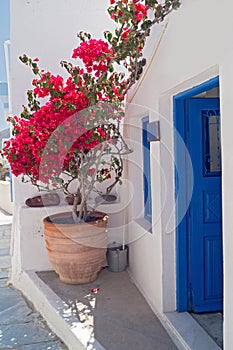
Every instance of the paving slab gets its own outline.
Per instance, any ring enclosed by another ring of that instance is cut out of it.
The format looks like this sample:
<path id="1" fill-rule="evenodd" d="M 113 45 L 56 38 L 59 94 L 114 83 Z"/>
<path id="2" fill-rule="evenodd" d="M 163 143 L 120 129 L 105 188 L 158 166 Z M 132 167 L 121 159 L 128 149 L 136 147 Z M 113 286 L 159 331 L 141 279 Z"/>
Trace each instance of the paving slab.
<path id="1" fill-rule="evenodd" d="M 4 288 L 0 288 L 0 349 L 36 350 L 67 350 L 67 348 L 50 329 L 39 313 L 32 310 L 20 292 L 10 287 L 6 287 Z"/>
<path id="2" fill-rule="evenodd" d="M 0 278 L 0 288 L 3 288 L 8 286 L 8 278 Z"/>
<path id="3" fill-rule="evenodd" d="M 0 256 L 9 256 L 10 247 L 8 246 L 9 247 L 5 246 L 7 247 L 2 246 L 1 248 L 0 246 Z"/>
<path id="4" fill-rule="evenodd" d="M 8 224 L 4 225 L 1 224 L 1 220 L 0 222 L 1 226 L 0 227 L 0 238 L 9 238 L 11 235 L 12 224 Z"/>
<path id="5" fill-rule="evenodd" d="M 27 304 L 25 300 L 20 293 L 9 287 L 4 288 L 0 288 L 0 325 L 9 325 L 13 323 L 20 323 L 32 321 L 40 316 L 38 313 L 33 313 L 31 309 Z"/>
<path id="6" fill-rule="evenodd" d="M 6 256 L 0 256 L 0 268 L 2 272 L 4 270 L 2 269 L 10 268 L 11 266 L 11 259 L 8 255 Z"/>
<path id="7" fill-rule="evenodd" d="M 3 248 L 9 248 L 10 246 L 10 241 L 11 241 L 10 237 L 5 237 L 7 238 L 2 238 L 1 241 L 1 245 L 0 249 Z"/>
<path id="8" fill-rule="evenodd" d="M 26 300 L 19 291 L 9 287 L 0 288 L 0 349 L 35 350 L 67 350 L 67 348 L 51 330 L 38 312 L 36 312 L 27 304 Z"/>
<path id="9" fill-rule="evenodd" d="M 0 280 L 3 279 L 5 279 L 9 277 L 9 271 L 0 271 Z"/>
<path id="10" fill-rule="evenodd" d="M 64 350 L 64 346 L 58 341 L 55 341 L 51 342 L 47 342 L 36 344 L 34 344 L 26 345 L 20 348 L 20 350 Z"/>
<path id="11" fill-rule="evenodd" d="M 10 274 L 11 264 L 11 259 L 9 255 L 10 247 L 11 225 L 12 217 L 0 210 L 0 349 L 31 350 L 67 350 L 67 348 L 50 329 L 39 313 L 32 309 L 25 298 L 20 292 L 9 286 L 8 279 Z"/>
<path id="12" fill-rule="evenodd" d="M 20 347 L 20 346 L 44 342 L 49 341 L 56 340 L 58 339 L 56 335 L 50 331 L 46 324 L 41 321 L 40 324 L 36 323 L 26 323 L 18 324 L 4 325 L 0 327 L 1 336 L 0 339 L 0 349 L 8 348 L 13 347 Z"/>

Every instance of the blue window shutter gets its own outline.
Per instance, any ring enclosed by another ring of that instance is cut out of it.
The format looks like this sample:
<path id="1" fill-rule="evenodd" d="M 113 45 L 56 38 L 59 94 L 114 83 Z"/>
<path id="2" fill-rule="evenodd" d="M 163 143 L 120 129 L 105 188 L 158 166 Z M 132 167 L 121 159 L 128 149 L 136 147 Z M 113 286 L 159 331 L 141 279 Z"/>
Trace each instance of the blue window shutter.
<path id="1" fill-rule="evenodd" d="M 144 217 L 151 222 L 152 218 L 152 214 L 151 195 L 151 185 L 150 164 L 150 143 L 147 138 L 148 134 L 147 129 L 149 122 L 149 118 L 148 116 L 142 119 L 142 133 L 143 153 L 143 178 L 144 198 Z"/>

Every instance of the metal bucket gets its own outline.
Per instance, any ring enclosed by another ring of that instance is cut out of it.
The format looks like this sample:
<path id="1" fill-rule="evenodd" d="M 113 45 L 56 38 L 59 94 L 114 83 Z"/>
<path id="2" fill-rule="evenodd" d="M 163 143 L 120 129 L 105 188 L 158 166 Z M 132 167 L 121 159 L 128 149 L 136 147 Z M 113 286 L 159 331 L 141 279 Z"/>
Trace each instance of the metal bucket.
<path id="1" fill-rule="evenodd" d="M 108 270 L 114 272 L 120 272 L 125 271 L 128 265 L 128 246 L 126 246 L 125 245 L 124 250 L 121 244 L 118 244 L 115 243 L 108 245 L 107 254 Z"/>

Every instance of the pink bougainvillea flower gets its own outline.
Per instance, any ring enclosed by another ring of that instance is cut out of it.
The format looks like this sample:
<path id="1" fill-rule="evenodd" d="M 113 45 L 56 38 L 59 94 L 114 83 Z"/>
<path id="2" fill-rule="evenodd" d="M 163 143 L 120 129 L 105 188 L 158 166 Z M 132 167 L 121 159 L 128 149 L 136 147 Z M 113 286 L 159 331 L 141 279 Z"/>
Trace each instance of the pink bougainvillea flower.
<path id="1" fill-rule="evenodd" d="M 24 54 L 19 58 L 23 63 L 30 67 L 35 77 L 32 82 L 32 89 L 27 91 L 28 101 L 27 106 L 22 105 L 21 117 L 15 116 L 8 118 L 12 125 L 12 136 L 1 153 L 5 156 L 11 165 L 12 173 L 16 176 L 25 175 L 39 188 L 50 190 L 50 186 L 67 191 L 71 181 L 75 180 L 83 190 L 82 197 L 83 208 L 87 208 L 86 202 L 92 190 L 99 192 L 94 183 L 112 179 L 111 183 L 113 187 L 120 179 L 122 171 L 122 155 L 130 151 L 123 139 L 119 125 L 120 121 L 124 115 L 124 102 L 128 90 L 139 78 L 143 71 L 142 58 L 142 51 L 145 44 L 145 39 L 149 35 L 147 15 L 150 8 L 154 14 L 156 24 L 158 19 L 163 17 L 160 12 L 156 18 L 157 1 L 133 0 L 110 0 L 109 14 L 118 26 L 114 32 L 104 31 L 104 39 L 93 39 L 89 34 L 80 32 L 78 36 L 82 41 L 73 51 L 72 58 L 81 60 L 81 68 L 63 60 L 60 64 L 65 68 L 68 74 L 67 78 L 39 69 L 37 57 L 33 59 Z M 173 5 L 177 8 L 177 0 L 171 0 L 165 3 L 164 16 L 168 13 Z M 68 183 L 60 176 L 64 174 L 69 177 Z M 79 216 L 80 222 L 85 215 L 79 210 Z M 100 288 L 93 288 L 92 292 L 97 293 Z M 77 207 L 73 212 L 75 217 L 77 213 Z M 124 68 L 119 74 L 119 66 Z M 101 158 L 103 154 L 109 159 Z"/>
<path id="2" fill-rule="evenodd" d="M 125 39 L 126 39 L 129 33 L 130 33 L 130 29 L 129 28 L 125 28 L 124 27 L 123 32 L 121 35 L 122 38 Z"/>
<path id="3" fill-rule="evenodd" d="M 77 48 L 73 50 L 73 53 L 72 58 L 80 58 L 83 62 L 88 72 L 92 72 L 93 70 L 99 72 L 104 72 L 107 70 L 108 64 L 113 58 L 114 56 L 114 52 L 112 48 L 110 47 L 108 43 L 100 39 L 98 40 L 94 39 L 90 39 L 90 40 L 81 43 Z"/>

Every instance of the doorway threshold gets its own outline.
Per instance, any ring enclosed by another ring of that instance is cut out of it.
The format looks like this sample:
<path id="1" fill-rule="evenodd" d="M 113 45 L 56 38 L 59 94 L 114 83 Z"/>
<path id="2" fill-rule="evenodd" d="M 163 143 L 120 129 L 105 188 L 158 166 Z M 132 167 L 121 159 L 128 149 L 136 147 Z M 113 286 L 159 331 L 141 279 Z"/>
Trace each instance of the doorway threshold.
<path id="1" fill-rule="evenodd" d="M 220 350 L 222 349 L 210 336 L 192 316 L 187 312 L 180 312 L 182 313 L 174 312 L 163 313 L 165 317 L 166 321 L 172 330 L 184 347 L 185 349 L 190 350 Z"/>
<path id="2" fill-rule="evenodd" d="M 223 313 L 221 312 L 213 312 L 209 313 L 190 313 L 190 314 L 200 325 L 210 336 L 220 347 L 222 350 L 223 346 Z"/>

